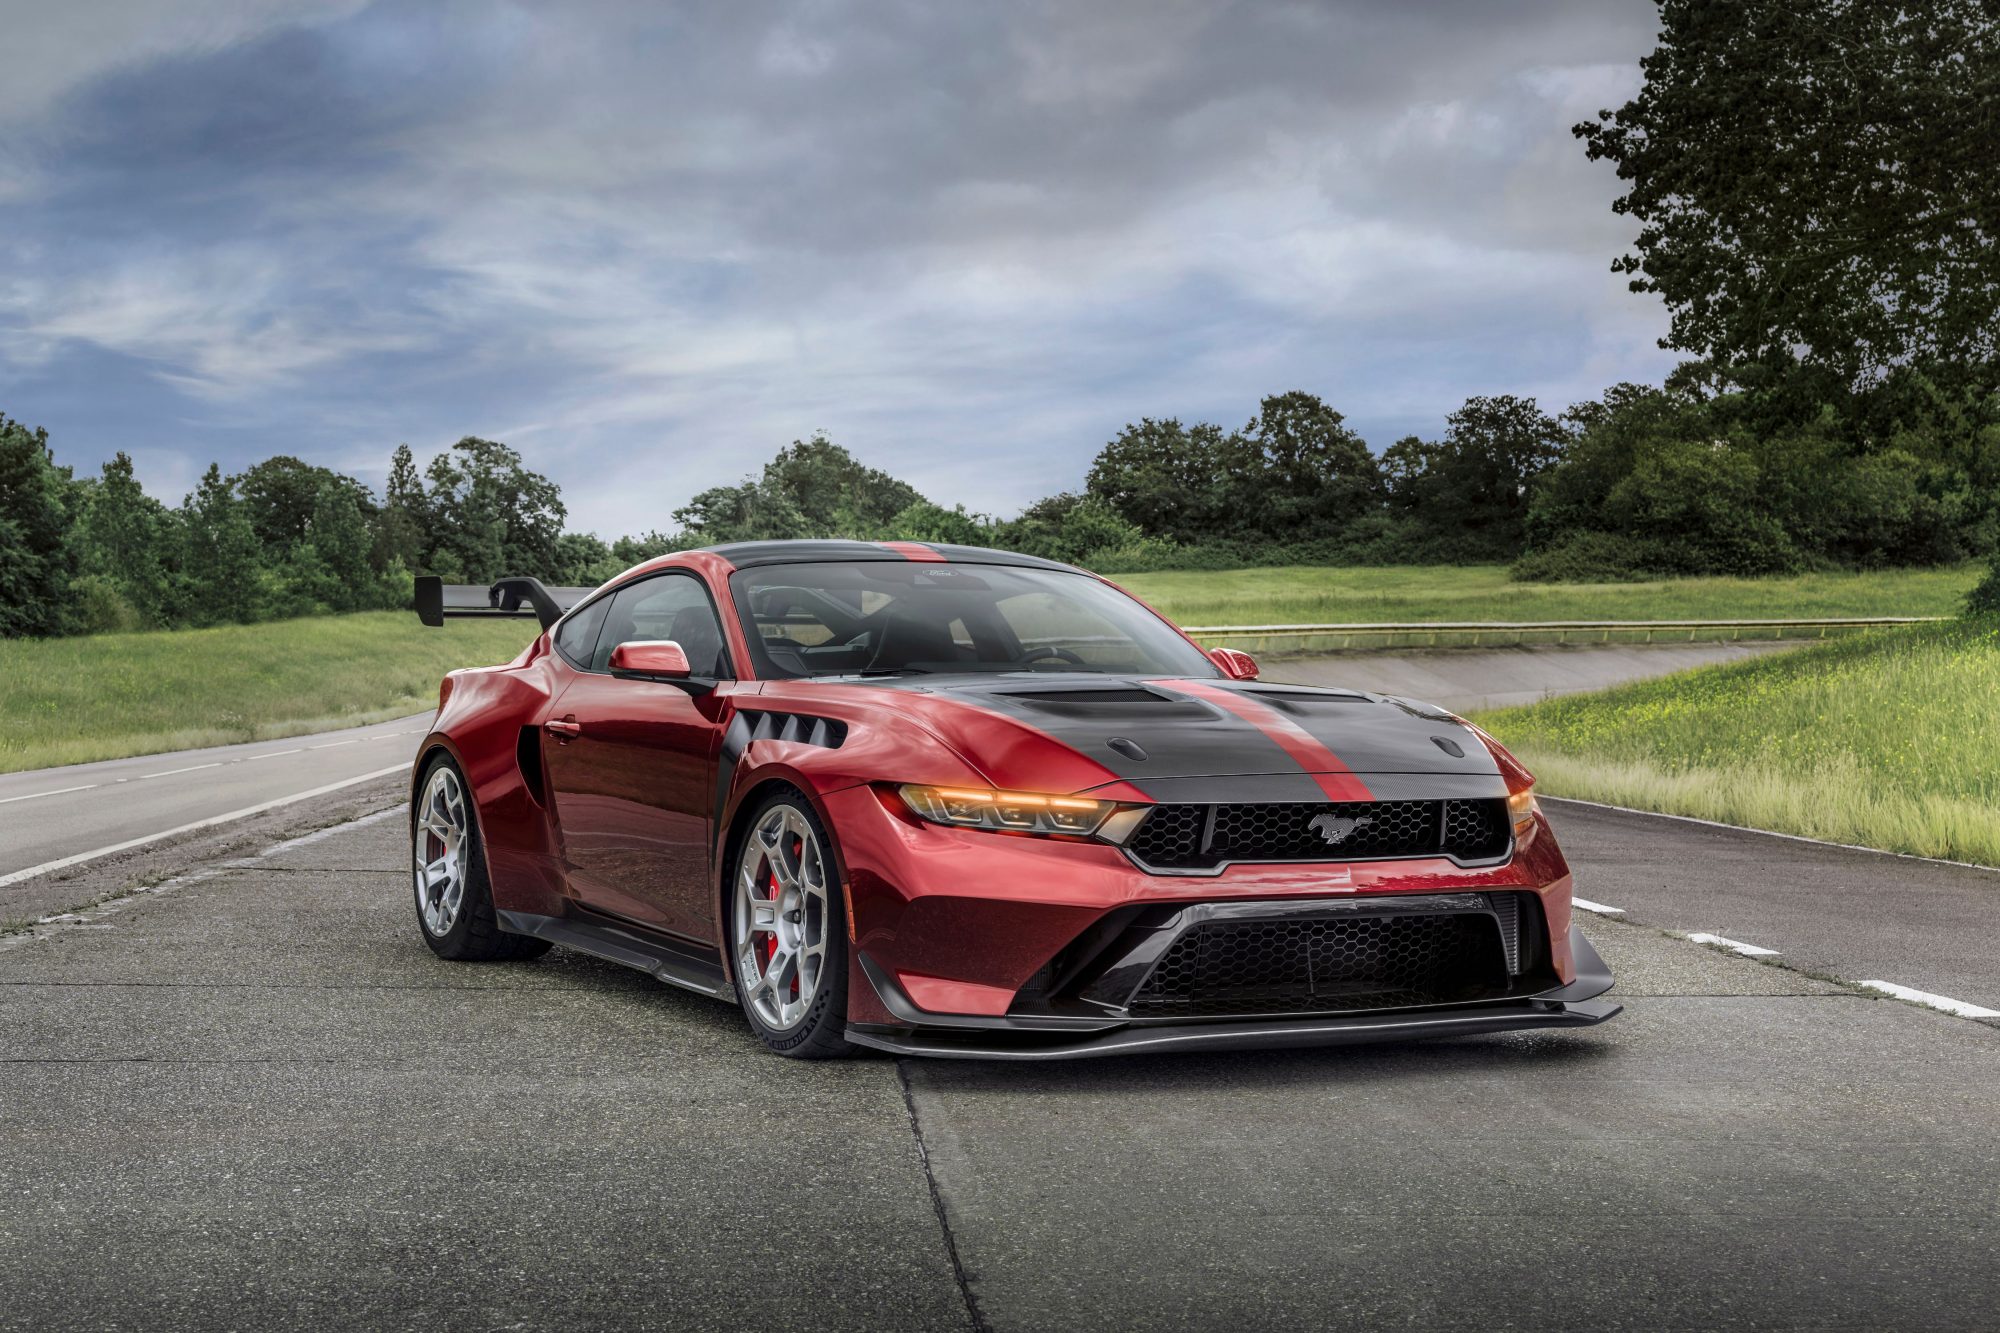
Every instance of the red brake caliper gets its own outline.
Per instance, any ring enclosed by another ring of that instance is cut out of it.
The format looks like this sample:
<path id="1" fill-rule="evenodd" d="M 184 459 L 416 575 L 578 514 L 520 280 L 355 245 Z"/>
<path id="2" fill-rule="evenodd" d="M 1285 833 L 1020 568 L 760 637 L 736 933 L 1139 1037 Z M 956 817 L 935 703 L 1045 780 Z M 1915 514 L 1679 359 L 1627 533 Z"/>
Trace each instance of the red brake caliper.
<path id="1" fill-rule="evenodd" d="M 773 905 L 774 919 L 762 945 L 762 965 L 766 970 L 777 949 L 777 927 L 776 914 L 781 895 L 780 887 L 773 866 L 767 857 L 766 871 L 767 891 Z"/>
<path id="2" fill-rule="evenodd" d="M 795 836 L 791 850 L 795 858 L 800 864 L 801 874 L 803 870 L 803 842 L 801 838 Z M 792 997 L 796 998 L 802 982 L 802 967 L 795 967 L 793 980 L 791 986 Z M 803 914 L 803 902 L 800 909 Z"/>

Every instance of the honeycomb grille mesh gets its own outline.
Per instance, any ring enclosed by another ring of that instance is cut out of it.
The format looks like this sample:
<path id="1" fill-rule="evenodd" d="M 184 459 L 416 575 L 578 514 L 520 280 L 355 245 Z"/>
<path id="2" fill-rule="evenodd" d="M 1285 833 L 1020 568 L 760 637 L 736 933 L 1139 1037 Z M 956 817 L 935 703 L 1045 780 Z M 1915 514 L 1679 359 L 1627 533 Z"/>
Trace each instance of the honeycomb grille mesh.
<path id="1" fill-rule="evenodd" d="M 1174 1017 L 1355 1011 L 1471 1001 L 1503 992 L 1509 981 L 1501 933 L 1493 918 L 1483 913 L 1437 913 L 1209 923 L 1191 928 L 1172 945 L 1130 1000 L 1128 1010 L 1134 1017 Z"/>
<path id="2" fill-rule="evenodd" d="M 1234 861 L 1343 861 L 1451 854 L 1463 860 L 1488 860 L 1505 854 L 1509 841 L 1504 799 L 1320 803 L 1165 804 L 1153 808 L 1129 848 L 1146 866 L 1161 869 L 1207 869 Z"/>

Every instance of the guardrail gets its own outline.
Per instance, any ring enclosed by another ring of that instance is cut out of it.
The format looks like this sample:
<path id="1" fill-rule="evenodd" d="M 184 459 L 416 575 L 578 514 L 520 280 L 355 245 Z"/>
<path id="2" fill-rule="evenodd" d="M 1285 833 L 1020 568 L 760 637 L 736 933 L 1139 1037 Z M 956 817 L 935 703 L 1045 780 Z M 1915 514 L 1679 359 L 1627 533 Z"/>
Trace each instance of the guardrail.
<path id="1" fill-rule="evenodd" d="M 1492 622 L 1473 621 L 1213 626 L 1189 627 L 1186 632 L 1208 646 L 1227 646 L 1277 656 L 1358 648 L 1511 646 L 1531 644 L 1702 642 L 1798 638 L 1816 638 L 1868 628 L 1936 622 L 1944 616 L 1798 619 Z"/>

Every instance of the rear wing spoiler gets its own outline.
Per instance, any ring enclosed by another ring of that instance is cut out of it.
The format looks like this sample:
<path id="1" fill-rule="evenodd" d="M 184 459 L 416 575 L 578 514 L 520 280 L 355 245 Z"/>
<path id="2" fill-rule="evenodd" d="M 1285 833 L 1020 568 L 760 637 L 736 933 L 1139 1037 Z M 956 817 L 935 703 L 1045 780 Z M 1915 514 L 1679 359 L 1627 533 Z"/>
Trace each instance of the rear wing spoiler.
<path id="1" fill-rule="evenodd" d="M 543 630 L 553 626 L 560 617 L 595 591 L 584 587 L 547 587 L 533 577 L 507 577 L 488 585 L 446 585 L 439 576 L 420 575 L 415 578 L 415 607 L 422 624 L 440 627 L 446 618 L 485 618 L 536 615 Z"/>

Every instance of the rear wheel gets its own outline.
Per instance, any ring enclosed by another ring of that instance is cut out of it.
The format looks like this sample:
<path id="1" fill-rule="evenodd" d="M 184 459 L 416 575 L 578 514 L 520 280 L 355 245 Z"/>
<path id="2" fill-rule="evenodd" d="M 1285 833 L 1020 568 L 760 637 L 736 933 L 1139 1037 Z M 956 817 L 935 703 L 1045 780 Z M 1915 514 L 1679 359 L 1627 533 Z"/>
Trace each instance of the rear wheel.
<path id="1" fill-rule="evenodd" d="M 730 917 L 731 955 L 739 999 L 752 1028 L 772 1051 L 793 1058 L 828 1058 L 850 1054 L 854 1048 L 844 1038 L 847 967 L 842 889 L 827 837 L 811 807 L 796 792 L 774 794 L 756 810 L 735 852 Z"/>
<path id="2" fill-rule="evenodd" d="M 548 941 L 501 931 L 494 909 L 476 817 L 465 779 L 449 756 L 441 752 L 425 768 L 412 818 L 412 852 L 416 910 L 424 941 L 439 957 L 456 961 L 525 959 L 539 956 L 550 948 Z"/>

